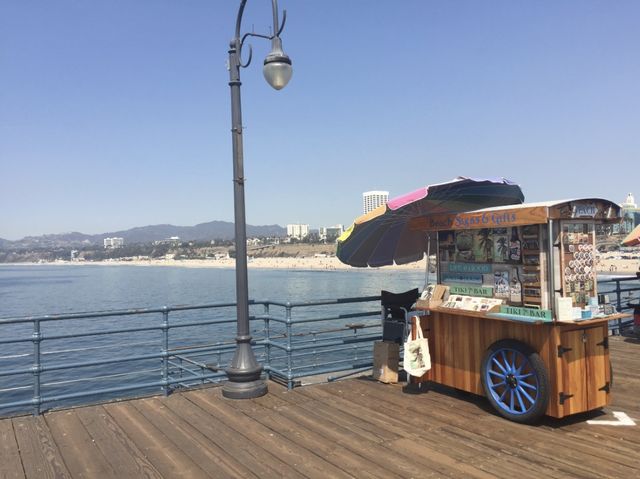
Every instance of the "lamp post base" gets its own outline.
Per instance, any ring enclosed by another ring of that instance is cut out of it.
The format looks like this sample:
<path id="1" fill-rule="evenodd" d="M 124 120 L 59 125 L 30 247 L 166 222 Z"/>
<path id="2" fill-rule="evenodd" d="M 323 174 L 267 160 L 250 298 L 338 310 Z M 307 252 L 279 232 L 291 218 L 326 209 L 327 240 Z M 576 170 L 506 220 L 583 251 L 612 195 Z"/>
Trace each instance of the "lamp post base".
<path id="1" fill-rule="evenodd" d="M 250 399 L 260 397 L 264 395 L 268 392 L 268 388 L 266 382 L 261 379 L 250 381 L 251 382 L 232 382 L 231 380 L 225 383 L 222 388 L 222 394 L 225 398 L 232 399 Z"/>
<path id="2" fill-rule="evenodd" d="M 250 345 L 251 336 L 238 336 L 236 350 L 233 358 L 229 366 L 225 371 L 229 380 L 222 386 L 222 393 L 224 397 L 231 399 L 247 399 L 256 398 L 265 395 L 268 390 L 266 382 L 260 377 L 263 370 L 261 365 L 257 363 Z"/>

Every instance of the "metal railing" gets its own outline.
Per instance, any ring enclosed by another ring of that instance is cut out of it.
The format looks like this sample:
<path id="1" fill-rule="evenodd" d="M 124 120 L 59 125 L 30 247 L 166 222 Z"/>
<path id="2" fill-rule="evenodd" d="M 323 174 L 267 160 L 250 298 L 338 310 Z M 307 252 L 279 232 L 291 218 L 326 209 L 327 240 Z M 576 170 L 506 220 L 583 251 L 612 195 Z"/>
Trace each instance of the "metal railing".
<path id="1" fill-rule="evenodd" d="M 36 416 L 42 409 L 128 397 L 170 392 L 174 389 L 219 382 L 226 378 L 224 370 L 235 350 L 235 303 L 213 304 L 66 314 L 0 319 L 0 416 L 20 414 L 31 410 Z M 304 378 L 321 375 L 325 381 L 335 379 L 330 373 L 343 372 L 347 374 L 372 368 L 372 342 L 381 339 L 380 296 L 370 296 L 305 302 L 250 301 L 252 344 L 257 360 L 262 363 L 267 377 L 285 383 L 290 390 Z M 601 285 L 612 284 L 609 292 L 618 311 L 630 311 L 629 300 L 631 294 L 640 291 L 636 278 L 621 278 L 602 281 Z M 634 323 L 632 319 L 611 321 L 611 334 L 620 334 Z"/>
<path id="2" fill-rule="evenodd" d="M 20 414 L 30 410 L 37 416 L 43 409 L 118 398 L 169 392 L 174 389 L 219 382 L 226 378 L 224 370 L 235 350 L 235 303 L 212 304 L 65 314 L 0 319 L 0 416 Z M 285 383 L 292 389 L 300 378 L 341 371 L 370 368 L 372 363 L 372 342 L 381 339 L 380 305 L 378 296 L 296 303 L 263 301 L 250 301 L 251 315 L 252 347 L 267 376 Z"/>
<path id="3" fill-rule="evenodd" d="M 636 277 L 621 277 L 598 281 L 598 290 L 602 291 L 606 290 L 609 295 L 615 295 L 615 297 L 610 299 L 611 304 L 613 304 L 618 312 L 633 313 L 635 308 L 632 306 L 640 304 L 640 278 Z M 623 318 L 610 322 L 609 327 L 611 333 L 619 335 L 633 328 L 634 318 Z"/>

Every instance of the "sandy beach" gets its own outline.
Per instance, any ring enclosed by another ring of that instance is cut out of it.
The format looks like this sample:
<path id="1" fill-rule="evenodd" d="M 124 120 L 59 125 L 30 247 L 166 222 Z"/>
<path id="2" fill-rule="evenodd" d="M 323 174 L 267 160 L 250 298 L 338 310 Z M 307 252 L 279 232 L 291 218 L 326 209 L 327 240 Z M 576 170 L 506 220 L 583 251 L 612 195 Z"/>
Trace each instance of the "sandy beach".
<path id="1" fill-rule="evenodd" d="M 341 262 L 335 257 L 269 257 L 267 258 L 251 258 L 248 262 L 248 268 L 265 269 L 308 270 L 362 270 L 362 268 L 355 268 Z M 145 266 L 160 266 L 198 268 L 235 268 L 235 260 L 231 258 L 224 259 L 190 260 L 159 259 L 145 260 L 111 260 L 96 262 L 70 261 L 59 261 L 51 263 L 37 263 L 51 265 L 120 265 Z M 640 270 L 640 260 L 600 259 L 597 264 L 598 273 L 626 275 L 634 274 Z M 426 258 L 418 262 L 402 265 L 387 266 L 380 268 L 369 268 L 379 270 L 396 269 L 425 271 Z M 32 265 L 36 263 L 15 263 L 11 265 Z"/>
<path id="2" fill-rule="evenodd" d="M 235 261 L 232 257 L 225 259 L 189 260 L 161 259 L 139 260 L 109 260 L 96 262 L 74 261 L 59 261 L 48 263 L 13 263 L 12 266 L 27 265 L 75 265 L 79 266 L 96 265 L 106 265 L 157 266 L 199 268 L 235 268 Z M 335 257 L 282 257 L 276 258 L 270 257 L 268 258 L 250 258 L 248 262 L 248 268 L 253 269 L 317 270 L 361 270 L 364 268 L 355 268 L 345 264 Z M 370 268 L 373 269 L 397 269 L 424 270 L 426 265 L 426 258 L 421 261 L 404 265 L 387 266 L 383 268 Z"/>

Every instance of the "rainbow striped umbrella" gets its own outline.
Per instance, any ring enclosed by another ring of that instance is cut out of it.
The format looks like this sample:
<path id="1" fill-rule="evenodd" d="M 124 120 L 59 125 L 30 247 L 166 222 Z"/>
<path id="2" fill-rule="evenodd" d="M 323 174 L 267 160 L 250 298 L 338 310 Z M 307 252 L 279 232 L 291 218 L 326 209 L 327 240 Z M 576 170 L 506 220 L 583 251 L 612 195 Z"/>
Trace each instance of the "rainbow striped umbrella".
<path id="1" fill-rule="evenodd" d="M 337 257 L 344 263 L 358 267 L 376 267 L 395 264 L 404 264 L 421 260 L 426 252 L 428 240 L 424 232 L 413 230 L 409 227 L 410 220 L 417 217 L 441 214 L 452 214 L 489 207 L 521 204 L 524 200 L 524 196 L 519 186 L 505 178 L 492 180 L 459 177 L 449 182 L 427 186 L 392 200 L 355 220 L 353 225 L 338 238 Z"/>

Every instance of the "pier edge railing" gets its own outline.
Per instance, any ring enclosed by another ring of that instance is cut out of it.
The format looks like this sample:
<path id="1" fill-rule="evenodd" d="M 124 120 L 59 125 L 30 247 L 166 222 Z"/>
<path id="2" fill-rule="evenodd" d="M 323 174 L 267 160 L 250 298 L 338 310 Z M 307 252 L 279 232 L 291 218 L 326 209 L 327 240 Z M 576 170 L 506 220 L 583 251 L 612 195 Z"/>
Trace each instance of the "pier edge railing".
<path id="1" fill-rule="evenodd" d="M 11 345 L 31 345 L 31 352 L 0 357 L 0 417 L 25 413 L 30 409 L 34 415 L 40 414 L 44 407 L 63 407 L 78 404 L 78 400 L 93 402 L 162 393 L 168 396 L 173 390 L 222 382 L 226 377 L 224 369 L 235 349 L 235 319 L 232 312 L 223 313 L 235 307 L 235 303 L 212 303 L 212 304 L 104 311 L 0 319 L 0 344 L 3 350 Z M 372 342 L 381 339 L 380 296 L 367 296 L 302 302 L 250 301 L 251 310 L 261 309 L 250 316 L 253 337 L 252 345 L 266 376 L 285 385 L 290 389 L 300 384 L 301 379 L 321 375 L 325 381 L 354 373 L 370 369 L 373 363 Z M 640 291 L 639 286 L 625 286 L 636 278 L 620 278 L 602 281 L 616 285 L 608 294 L 616 296 L 613 302 L 619 311 L 634 311 L 629 299 L 632 292 Z M 43 343 L 95 340 L 114 336 L 115 340 L 110 343 L 44 352 Z M 173 331 L 198 328 L 197 338 L 224 331 L 219 340 L 202 344 L 190 343 L 180 336 L 176 343 Z M 128 340 L 136 334 L 147 335 L 159 332 L 159 338 L 141 343 L 122 343 L 118 338 L 125 334 Z M 633 325 L 633 319 L 613 321 L 610 325 L 611 334 L 621 334 Z M 94 376 L 80 374 L 84 368 L 121 368 L 114 373 Z M 51 324 L 58 326 L 71 321 L 82 321 L 82 325 L 69 332 L 59 327 L 44 331 Z M 143 324 L 127 326 L 119 318 L 144 318 L 158 317 L 159 321 L 145 319 Z M 53 373 L 74 374 L 70 377 L 43 382 L 43 375 Z M 109 320 L 110 327 L 90 330 L 93 323 L 100 320 Z M 151 362 L 159 364 L 151 369 L 135 369 L 132 365 Z M 23 333 L 9 338 L 4 331 L 13 327 Z M 116 385 L 101 388 L 101 380 L 117 381 Z M 197 318 L 179 317 L 181 313 L 205 315 Z M 145 345 L 145 350 L 129 348 L 132 344 Z M 23 378 L 11 385 L 7 378 Z M 64 361 L 75 353 L 80 359 Z M 60 356 L 62 360 L 47 360 L 49 356 Z M 144 374 L 142 381 L 129 379 Z M 101 353 L 116 349 L 117 354 Z M 8 367 L 1 362 L 8 359 L 10 363 Z M 23 380 L 31 376 L 30 385 Z"/>

